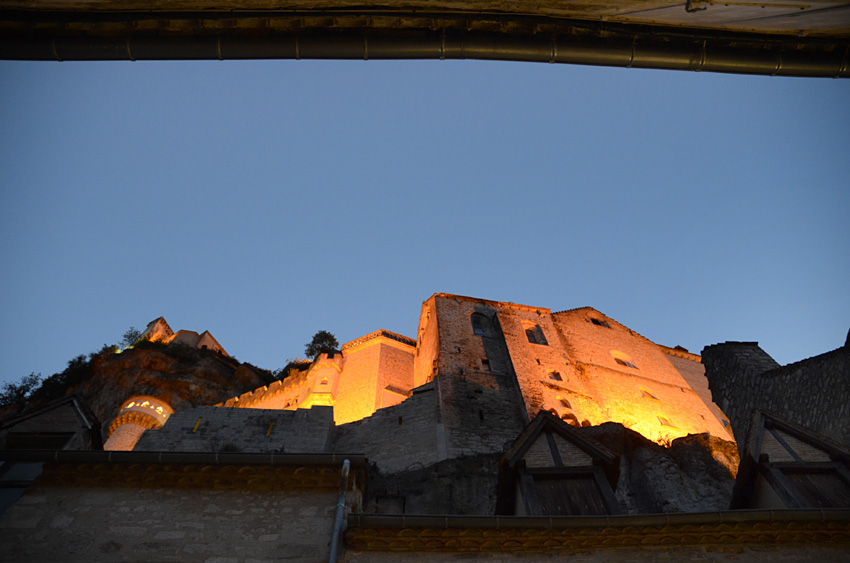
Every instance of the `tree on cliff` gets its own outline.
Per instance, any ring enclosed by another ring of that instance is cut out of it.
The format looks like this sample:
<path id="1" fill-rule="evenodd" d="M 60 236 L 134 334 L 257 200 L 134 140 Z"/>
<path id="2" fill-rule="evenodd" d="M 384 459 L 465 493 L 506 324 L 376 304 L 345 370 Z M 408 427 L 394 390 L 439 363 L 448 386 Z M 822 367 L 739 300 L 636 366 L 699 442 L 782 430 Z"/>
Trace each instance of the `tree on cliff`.
<path id="1" fill-rule="evenodd" d="M 22 378 L 20 382 L 16 383 L 8 382 L 3 384 L 0 394 L 0 408 L 3 408 L 15 405 L 20 405 L 26 403 L 32 393 L 41 384 L 41 374 L 32 373 Z"/>
<path id="2" fill-rule="evenodd" d="M 311 359 L 315 359 L 320 353 L 332 352 L 337 350 L 339 345 L 334 335 L 327 331 L 321 330 L 314 334 L 311 342 L 306 345 L 305 352 L 306 356 Z"/>
<path id="3" fill-rule="evenodd" d="M 135 344 L 137 340 L 141 337 L 142 332 L 137 329 L 132 325 L 123 335 L 120 345 L 123 350 Z"/>

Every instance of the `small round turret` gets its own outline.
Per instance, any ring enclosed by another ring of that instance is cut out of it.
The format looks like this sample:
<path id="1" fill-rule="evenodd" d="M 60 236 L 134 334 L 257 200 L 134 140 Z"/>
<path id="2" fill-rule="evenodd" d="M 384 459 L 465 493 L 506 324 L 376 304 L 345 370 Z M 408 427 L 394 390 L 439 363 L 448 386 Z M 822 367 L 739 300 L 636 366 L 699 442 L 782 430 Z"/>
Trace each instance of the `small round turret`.
<path id="1" fill-rule="evenodd" d="M 109 438 L 104 445 L 104 450 L 120 451 L 128 451 L 132 450 L 144 431 L 148 429 L 158 429 L 162 427 L 174 411 L 168 403 L 155 397 L 142 395 L 132 397 L 126 401 L 118 415 L 111 423 L 109 427 Z"/>

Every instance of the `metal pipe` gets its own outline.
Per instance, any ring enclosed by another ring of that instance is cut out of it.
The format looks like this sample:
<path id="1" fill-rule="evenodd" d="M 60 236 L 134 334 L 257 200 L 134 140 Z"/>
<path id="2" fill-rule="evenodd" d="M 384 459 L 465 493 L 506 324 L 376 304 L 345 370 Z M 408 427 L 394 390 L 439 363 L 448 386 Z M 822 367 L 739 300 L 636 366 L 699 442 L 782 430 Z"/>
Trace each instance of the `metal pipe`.
<path id="1" fill-rule="evenodd" d="M 343 462 L 340 479 L 339 492 L 336 515 L 331 543 L 331 548 L 328 563 L 335 563 L 337 560 L 338 545 L 342 527 L 345 504 L 345 497 L 348 486 L 348 480 L 350 465 L 349 459 L 345 459 Z"/>
<path id="2" fill-rule="evenodd" d="M 3 37 L 0 41 L 0 59 L 19 60 L 153 60 L 316 59 L 470 59 L 539 62 L 766 75 L 850 78 L 850 44 L 820 44 L 803 48 L 787 48 L 782 39 L 741 41 L 668 37 L 660 40 L 651 36 L 637 35 L 617 39 L 567 35 L 547 37 L 541 35 L 523 36 L 473 31 L 418 30 L 403 33 L 375 34 L 345 33 L 329 30 L 307 34 L 260 37 L 228 35 L 175 37 L 126 35 L 117 37 L 65 36 L 37 36 Z"/>

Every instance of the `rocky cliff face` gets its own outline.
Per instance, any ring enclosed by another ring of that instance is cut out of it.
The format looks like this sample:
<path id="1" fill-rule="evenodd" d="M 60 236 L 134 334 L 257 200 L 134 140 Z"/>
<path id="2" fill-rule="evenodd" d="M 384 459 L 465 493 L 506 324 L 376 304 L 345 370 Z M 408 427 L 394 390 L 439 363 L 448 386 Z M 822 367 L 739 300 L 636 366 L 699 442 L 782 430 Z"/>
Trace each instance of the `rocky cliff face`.
<path id="1" fill-rule="evenodd" d="M 581 428 L 580 431 L 620 455 L 620 477 L 614 492 L 623 514 L 640 514 L 686 512 L 709 512 L 729 509 L 739 456 L 735 443 L 704 434 L 687 436 L 673 441 L 669 447 L 660 446 L 618 423 L 606 423 L 599 426 Z M 370 468 L 366 513 L 399 513 L 402 509 L 409 514 L 434 514 L 493 515 L 496 509 L 496 492 L 500 454 L 483 454 L 442 461 L 429 466 L 397 472 L 383 473 L 375 466 Z"/>
<path id="2" fill-rule="evenodd" d="M 690 435 L 674 440 L 669 447 L 663 447 L 616 423 L 607 423 L 594 427 L 582 428 L 581 431 L 620 455 L 620 477 L 615 495 L 626 514 L 717 511 L 728 509 L 739 461 L 736 444 L 707 434 Z"/>
<path id="3" fill-rule="evenodd" d="M 268 383 L 268 375 L 261 370 L 215 353 L 202 350 L 188 349 L 175 354 L 172 350 L 132 349 L 120 354 L 110 354 L 93 360 L 93 376 L 69 391 L 77 391 L 82 394 L 102 424 L 105 439 L 109 422 L 114 418 L 125 400 L 136 395 L 149 395 L 166 400 L 177 412 L 198 406 L 215 404 Z"/>

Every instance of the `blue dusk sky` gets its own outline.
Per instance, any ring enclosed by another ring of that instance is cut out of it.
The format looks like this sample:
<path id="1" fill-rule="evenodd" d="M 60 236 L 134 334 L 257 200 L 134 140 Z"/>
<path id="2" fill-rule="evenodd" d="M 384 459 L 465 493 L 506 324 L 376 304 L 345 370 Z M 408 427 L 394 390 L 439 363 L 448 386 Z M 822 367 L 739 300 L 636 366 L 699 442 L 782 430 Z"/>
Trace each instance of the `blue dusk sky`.
<path id="1" fill-rule="evenodd" d="M 756 341 L 782 365 L 842 346 L 850 323 L 850 81 L 476 61 L 368 62 L 321 61 L 207 62 L 65 63 L 0 62 L 0 352 L 0 381 L 14 381 L 33 371 L 47 376 L 63 369 L 70 358 L 118 341 L 125 330 L 163 315 L 174 329 L 209 330 L 234 357 L 268 369 L 281 368 L 320 328 L 333 332 L 342 343 L 381 328 L 415 337 L 421 302 L 437 291 L 563 310 L 590 305 L 658 343 L 699 352 L 704 346 L 728 340 Z"/>

